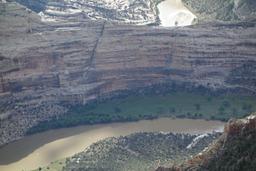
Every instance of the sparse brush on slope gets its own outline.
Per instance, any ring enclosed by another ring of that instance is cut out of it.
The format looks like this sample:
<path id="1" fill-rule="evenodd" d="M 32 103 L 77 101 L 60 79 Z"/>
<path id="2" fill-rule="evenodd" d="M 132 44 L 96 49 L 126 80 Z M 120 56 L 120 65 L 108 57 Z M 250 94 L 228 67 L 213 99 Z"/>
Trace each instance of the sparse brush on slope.
<path id="1" fill-rule="evenodd" d="M 169 133 L 165 134 L 161 133 L 137 133 L 128 136 L 116 138 L 110 138 L 96 143 L 92 145 L 84 151 L 70 158 L 66 161 L 65 171 L 76 171 L 80 170 L 87 171 L 96 171 L 100 170 L 109 171 L 151 171 L 156 169 L 160 165 L 164 165 L 168 166 L 174 163 L 179 163 L 189 158 L 193 155 L 204 149 L 211 141 L 219 136 L 219 133 L 207 134 L 203 136 L 184 134 L 177 134 Z"/>
<path id="2" fill-rule="evenodd" d="M 210 145 L 208 149 L 197 155 L 190 160 L 187 161 L 180 166 L 174 166 L 170 168 L 158 168 L 157 171 L 188 171 L 186 170 L 194 171 L 192 170 L 201 171 L 225 171 L 229 170 L 234 171 L 255 171 L 256 159 L 256 114 L 253 114 L 248 117 L 244 119 L 236 120 L 230 120 L 225 127 L 223 135 L 214 143 Z"/>
<path id="3" fill-rule="evenodd" d="M 256 10 L 256 1 L 254 0 L 182 0 L 185 5 L 198 17 L 199 21 L 206 21 L 217 20 L 226 21 L 243 20 L 247 18 L 255 18 Z"/>

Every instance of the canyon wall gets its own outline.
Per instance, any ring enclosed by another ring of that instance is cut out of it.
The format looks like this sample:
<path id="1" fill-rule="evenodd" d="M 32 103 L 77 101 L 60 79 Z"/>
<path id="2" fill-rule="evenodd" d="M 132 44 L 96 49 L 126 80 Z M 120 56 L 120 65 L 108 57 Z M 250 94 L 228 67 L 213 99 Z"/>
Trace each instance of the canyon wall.
<path id="1" fill-rule="evenodd" d="M 204 171 L 227 170 L 232 170 L 236 171 L 245 170 L 255 170 L 256 154 L 255 155 L 256 144 L 255 146 L 256 138 L 256 117 L 255 112 L 248 117 L 243 119 L 231 120 L 225 125 L 224 132 L 220 137 L 201 152 L 195 156 L 191 159 L 185 162 L 179 166 L 173 166 L 172 168 L 168 168 L 158 167 L 157 171 Z"/>
<path id="2" fill-rule="evenodd" d="M 120 25 L 102 21 L 93 21 L 86 18 L 80 21 L 42 22 L 37 14 L 28 10 L 23 6 L 13 3 L 0 4 L 0 105 L 0 146 L 25 135 L 27 129 L 40 122 L 65 113 L 71 104 L 85 104 L 89 101 L 105 95 L 124 90 L 130 90 L 157 84 L 182 83 L 188 83 L 195 86 L 202 86 L 214 89 L 233 89 L 238 88 L 247 90 L 253 94 L 256 90 L 256 69 L 252 64 L 256 62 L 256 21 L 234 22 L 229 24 L 215 23 L 201 24 L 189 27 L 167 28 L 140 26 Z M 252 68 L 249 75 L 248 67 Z"/>

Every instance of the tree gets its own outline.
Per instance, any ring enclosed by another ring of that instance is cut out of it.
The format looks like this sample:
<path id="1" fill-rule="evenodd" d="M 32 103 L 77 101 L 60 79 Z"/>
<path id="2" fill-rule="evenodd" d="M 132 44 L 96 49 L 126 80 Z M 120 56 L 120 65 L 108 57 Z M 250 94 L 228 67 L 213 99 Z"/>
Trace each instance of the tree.
<path id="1" fill-rule="evenodd" d="M 243 104 L 242 109 L 247 112 L 249 113 L 252 112 L 252 105 L 250 104 Z"/>
<path id="2" fill-rule="evenodd" d="M 200 110 L 201 109 L 201 105 L 199 104 L 195 104 L 196 110 Z"/>
<path id="3" fill-rule="evenodd" d="M 207 99 L 208 102 L 211 102 L 212 100 L 211 96 L 210 98 L 209 96 Z"/>
<path id="4" fill-rule="evenodd" d="M 164 108 L 162 107 L 157 107 L 157 114 L 163 114 L 164 112 Z"/>
<path id="5" fill-rule="evenodd" d="M 187 112 L 187 116 L 190 117 L 191 117 L 191 113 L 189 112 Z"/>
<path id="6" fill-rule="evenodd" d="M 232 108 L 232 114 L 237 115 L 238 113 L 238 112 L 236 108 Z"/>
<path id="7" fill-rule="evenodd" d="M 228 107 L 230 107 L 230 103 L 227 101 L 223 101 L 222 105 L 227 108 Z"/>
<path id="8" fill-rule="evenodd" d="M 212 116 L 210 117 L 213 121 L 214 120 L 216 119 L 214 115 L 210 115 Z"/>
<path id="9" fill-rule="evenodd" d="M 169 112 L 171 113 L 175 113 L 176 111 L 177 110 L 173 107 L 171 108 L 169 108 Z"/>
<path id="10" fill-rule="evenodd" d="M 220 114 L 224 114 L 223 113 L 225 110 L 226 109 L 222 106 L 220 106 L 219 109 L 218 109 Z"/>
<path id="11" fill-rule="evenodd" d="M 115 107 L 114 110 L 115 113 L 120 113 L 121 111 L 122 110 L 118 107 Z"/>

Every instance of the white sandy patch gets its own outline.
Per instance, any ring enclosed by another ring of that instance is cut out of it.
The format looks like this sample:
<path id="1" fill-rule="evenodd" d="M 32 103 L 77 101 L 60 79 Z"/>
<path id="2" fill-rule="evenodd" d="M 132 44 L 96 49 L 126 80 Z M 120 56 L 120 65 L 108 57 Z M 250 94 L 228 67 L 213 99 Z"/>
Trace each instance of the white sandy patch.
<path id="1" fill-rule="evenodd" d="M 159 17 L 161 21 L 161 26 L 169 27 L 174 26 L 184 26 L 191 25 L 196 16 L 191 12 L 182 4 L 181 0 L 167 0 L 162 2 L 158 5 L 159 13 Z"/>
<path id="2" fill-rule="evenodd" d="M 197 143 L 203 138 L 209 136 L 209 134 L 207 133 L 205 134 L 203 134 L 199 135 L 193 139 L 191 143 L 186 147 L 186 149 L 190 149 L 196 146 Z"/>

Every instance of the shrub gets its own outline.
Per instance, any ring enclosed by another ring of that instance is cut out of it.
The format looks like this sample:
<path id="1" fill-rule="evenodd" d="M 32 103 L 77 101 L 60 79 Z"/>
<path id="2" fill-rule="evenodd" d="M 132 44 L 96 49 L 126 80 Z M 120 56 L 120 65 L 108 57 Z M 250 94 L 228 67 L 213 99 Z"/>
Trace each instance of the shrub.
<path id="1" fill-rule="evenodd" d="M 169 108 L 169 112 L 171 113 L 175 113 L 176 111 L 177 110 L 173 107 L 174 108 Z"/>
<path id="2" fill-rule="evenodd" d="M 114 110 L 115 113 L 121 113 L 121 109 L 119 107 L 115 107 Z"/>
<path id="3" fill-rule="evenodd" d="M 225 110 L 226 109 L 222 106 L 220 106 L 218 110 L 220 114 L 223 114 Z"/>
<path id="4" fill-rule="evenodd" d="M 225 108 L 230 107 L 230 103 L 227 101 L 223 101 L 222 105 L 224 106 L 222 107 L 227 107 Z"/>
<path id="5" fill-rule="evenodd" d="M 196 110 L 200 110 L 201 109 L 201 105 L 199 104 L 195 104 Z"/>

